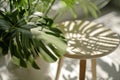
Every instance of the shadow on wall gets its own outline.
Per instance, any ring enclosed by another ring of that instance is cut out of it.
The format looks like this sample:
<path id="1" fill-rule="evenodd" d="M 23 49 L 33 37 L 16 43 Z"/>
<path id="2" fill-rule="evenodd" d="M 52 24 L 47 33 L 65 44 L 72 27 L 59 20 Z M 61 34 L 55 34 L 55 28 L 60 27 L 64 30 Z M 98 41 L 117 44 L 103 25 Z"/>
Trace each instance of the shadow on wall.
<path id="1" fill-rule="evenodd" d="M 113 62 L 112 65 L 110 65 L 102 60 L 100 58 L 98 61 L 98 67 L 99 65 L 102 69 L 104 71 L 108 74 L 108 78 L 105 80 L 120 80 L 120 70 L 119 70 L 117 70 L 115 64 Z M 101 77 L 99 77 L 99 79 L 104 79 Z M 120 65 L 119 64 L 119 69 L 120 69 Z M 105 74 L 101 74 L 101 76 L 103 75 Z"/>

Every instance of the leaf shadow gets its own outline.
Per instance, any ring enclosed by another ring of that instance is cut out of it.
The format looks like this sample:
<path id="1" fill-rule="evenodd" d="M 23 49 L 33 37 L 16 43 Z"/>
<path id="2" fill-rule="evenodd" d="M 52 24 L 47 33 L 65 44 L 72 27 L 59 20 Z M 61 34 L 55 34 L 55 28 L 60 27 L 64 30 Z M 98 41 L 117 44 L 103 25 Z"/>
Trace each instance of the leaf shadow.
<path id="1" fill-rule="evenodd" d="M 120 80 L 120 70 L 119 70 L 117 70 L 114 63 L 113 62 L 111 66 L 107 63 L 100 59 L 98 59 L 97 62 L 100 67 L 107 73 L 109 78 L 106 80 L 109 80 L 111 78 L 113 80 Z M 120 69 L 120 65 L 119 64 L 119 69 Z M 104 75 L 103 73 L 102 75 Z M 101 78 L 102 78 L 102 77 L 101 76 Z"/>
<path id="2" fill-rule="evenodd" d="M 77 65 L 79 64 L 79 60 L 67 58 L 65 58 L 64 61 L 65 64 L 63 66 L 66 72 L 65 74 L 64 72 L 63 76 L 62 74 L 63 80 L 77 80 L 78 79 L 78 75 L 73 75 L 75 71 L 77 73 L 75 69 L 78 69 Z"/>

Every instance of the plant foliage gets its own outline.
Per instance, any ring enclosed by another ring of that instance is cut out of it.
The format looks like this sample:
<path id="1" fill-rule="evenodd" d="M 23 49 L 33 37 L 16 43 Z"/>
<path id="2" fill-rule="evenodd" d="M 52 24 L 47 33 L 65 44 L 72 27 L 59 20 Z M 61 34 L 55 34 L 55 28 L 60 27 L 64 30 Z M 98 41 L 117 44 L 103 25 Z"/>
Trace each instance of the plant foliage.
<path id="1" fill-rule="evenodd" d="M 12 60 L 13 62 L 19 66 L 25 67 L 29 67 L 31 66 L 37 69 L 39 69 L 39 67 L 36 63 L 35 60 L 38 56 L 48 62 L 53 62 L 55 61 L 65 53 L 66 49 L 66 41 L 62 33 L 59 29 L 57 29 L 52 18 L 51 20 L 47 15 L 52 6 L 55 2 L 57 0 L 1 0 L 0 3 L 0 55 L 5 55 L 9 53 L 11 54 Z M 87 3 L 83 0 L 79 0 L 79 2 L 86 12 L 89 10 L 92 14 L 92 15 L 96 16 L 96 12 L 93 10 L 97 10 L 97 8 L 91 3 L 90 2 L 88 6 Z M 73 11 L 72 7 L 76 4 L 76 0 L 62 0 L 67 6 L 71 11 Z M 88 7 L 89 5 L 92 7 Z"/>
<path id="2" fill-rule="evenodd" d="M 13 62 L 18 65 L 23 67 L 27 67 L 31 66 L 35 68 L 39 69 L 35 61 L 35 57 L 36 58 L 39 56 L 45 60 L 49 62 L 51 62 L 55 61 L 65 53 L 66 45 L 64 38 L 62 35 L 61 31 L 54 27 L 55 26 L 53 20 L 49 18 L 46 16 L 36 15 L 35 12 L 37 7 L 34 7 L 38 4 L 36 3 L 40 0 L 33 1 L 27 0 L 8 0 L 4 1 L 1 1 L 1 5 L 6 5 L 0 11 L 0 42 L 1 54 L 4 55 L 8 54 L 10 51 Z"/>

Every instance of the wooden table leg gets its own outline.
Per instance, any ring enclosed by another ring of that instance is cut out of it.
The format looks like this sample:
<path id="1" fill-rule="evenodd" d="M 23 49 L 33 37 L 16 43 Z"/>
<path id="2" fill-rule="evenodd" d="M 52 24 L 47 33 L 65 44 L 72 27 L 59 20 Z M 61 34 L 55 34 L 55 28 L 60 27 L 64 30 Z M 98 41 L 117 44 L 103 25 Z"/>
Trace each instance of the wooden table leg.
<path id="1" fill-rule="evenodd" d="M 91 66 L 92 70 L 92 80 L 96 80 L 96 59 L 92 59 L 91 62 L 92 66 L 91 64 L 92 68 Z"/>
<path id="2" fill-rule="evenodd" d="M 79 76 L 79 80 L 85 80 L 86 67 L 86 60 L 80 60 L 80 67 Z"/>
<path id="3" fill-rule="evenodd" d="M 62 59 L 61 57 L 58 63 L 57 71 L 56 75 L 55 80 L 59 80 L 59 77 L 61 70 L 64 58 L 63 56 Z"/>

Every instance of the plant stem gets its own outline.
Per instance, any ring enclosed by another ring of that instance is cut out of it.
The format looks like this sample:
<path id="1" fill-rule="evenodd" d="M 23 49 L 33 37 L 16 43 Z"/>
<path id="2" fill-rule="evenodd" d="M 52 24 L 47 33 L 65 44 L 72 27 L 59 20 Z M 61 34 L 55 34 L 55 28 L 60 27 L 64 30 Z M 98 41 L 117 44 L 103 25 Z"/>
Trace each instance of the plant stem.
<path id="1" fill-rule="evenodd" d="M 51 4 L 48 6 L 48 8 L 44 14 L 44 16 L 47 16 L 48 13 L 55 2 L 57 0 L 52 0 Z"/>
<path id="2" fill-rule="evenodd" d="M 30 1 L 28 0 L 28 13 L 29 11 L 28 15 L 32 14 L 31 13 L 31 8 Z"/>

